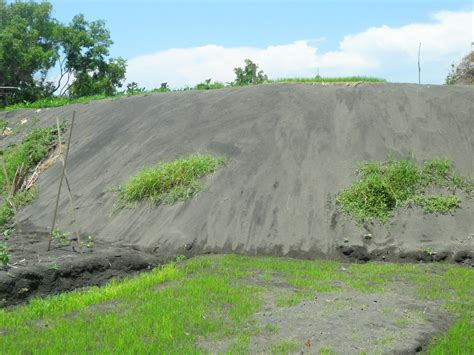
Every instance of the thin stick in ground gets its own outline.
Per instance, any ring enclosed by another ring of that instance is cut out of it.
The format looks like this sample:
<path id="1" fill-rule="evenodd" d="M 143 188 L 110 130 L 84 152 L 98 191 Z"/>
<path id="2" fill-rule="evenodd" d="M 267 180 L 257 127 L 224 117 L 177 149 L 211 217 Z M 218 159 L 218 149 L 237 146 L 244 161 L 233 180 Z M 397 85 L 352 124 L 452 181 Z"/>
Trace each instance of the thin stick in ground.
<path id="1" fill-rule="evenodd" d="M 70 129 L 68 142 L 65 155 L 64 160 L 63 168 L 61 173 L 60 182 L 56 199 L 55 207 L 54 211 L 52 224 L 50 234 L 47 251 L 50 251 L 52 239 L 56 221 L 57 213 L 59 202 L 60 194 L 64 178 L 69 151 L 72 135 L 76 112 L 74 110 L 73 114 Z"/>
<path id="2" fill-rule="evenodd" d="M 73 199 L 71 188 L 69 182 L 67 171 L 67 169 L 65 166 L 65 162 L 63 158 L 60 158 L 62 165 L 64 169 L 64 177 L 69 196 L 70 206 L 71 217 L 75 226 L 75 232 L 78 245 L 80 251 L 82 254 L 82 243 L 76 220 L 76 218 Z M 57 125 L 58 139 L 58 148 L 59 154 L 61 157 L 61 131 L 58 117 L 56 120 Z M 70 144 L 70 141 L 67 143 Z"/>

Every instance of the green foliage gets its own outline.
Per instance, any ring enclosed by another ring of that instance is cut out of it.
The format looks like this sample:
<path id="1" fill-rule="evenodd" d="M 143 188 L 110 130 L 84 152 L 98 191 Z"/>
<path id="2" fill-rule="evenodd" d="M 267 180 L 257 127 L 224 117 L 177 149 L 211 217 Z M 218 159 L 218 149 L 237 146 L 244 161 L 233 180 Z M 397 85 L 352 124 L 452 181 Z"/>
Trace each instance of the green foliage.
<path id="1" fill-rule="evenodd" d="M 8 126 L 8 121 L 4 120 L 5 119 L 0 119 L 0 132 L 1 130 L 3 134 L 3 132 Z"/>
<path id="2" fill-rule="evenodd" d="M 0 8 L 0 71 L 3 75 L 0 79 L 0 85 L 20 87 L 13 94 L 10 101 L 14 103 L 25 103 L 51 97 L 56 92 L 63 97 L 66 93 L 75 98 L 84 96 L 99 95 L 113 96 L 121 86 L 124 79 L 126 67 L 126 61 L 121 58 L 109 58 L 109 48 L 113 43 L 103 20 L 88 22 L 82 14 L 74 16 L 70 24 L 66 25 L 61 23 L 52 17 L 52 5 L 47 2 L 36 3 L 32 1 L 26 2 L 18 1 L 7 4 L 2 1 Z M 57 83 L 47 81 L 48 71 L 58 64 L 60 71 L 60 76 Z"/>
<path id="3" fill-rule="evenodd" d="M 5 166 L 9 182 L 11 183 L 18 169 L 22 168 L 22 171 L 27 172 L 34 167 L 49 154 L 57 139 L 57 130 L 55 126 L 51 128 L 39 128 L 33 129 L 29 132 L 21 143 L 15 146 L 11 146 L 2 152 Z M 0 226 L 5 225 L 14 215 L 14 206 L 18 208 L 32 201 L 36 196 L 37 192 L 35 188 L 25 191 L 19 191 L 12 197 L 10 197 L 4 174 L 0 172 L 0 194 L 4 197 L 0 203 Z"/>
<path id="4" fill-rule="evenodd" d="M 171 90 L 167 82 L 164 82 L 163 84 L 162 82 L 160 88 L 156 88 L 150 91 L 153 93 L 161 93 L 170 92 Z"/>
<path id="5" fill-rule="evenodd" d="M 138 94 L 145 92 L 145 88 L 140 88 L 136 82 L 132 82 L 132 83 L 127 84 L 126 94 L 129 96 L 135 95 Z"/>
<path id="6" fill-rule="evenodd" d="M 29 169 L 35 167 L 40 161 L 46 157 L 57 139 L 57 129 L 53 127 L 51 128 L 38 128 L 31 130 L 19 145 L 7 148 L 3 153 L 3 157 L 8 177 L 10 182 L 12 181 L 18 168 Z M 0 193 L 6 193 L 6 182 L 3 174 L 0 174 Z"/>
<path id="7" fill-rule="evenodd" d="M 197 90 L 205 90 L 220 89 L 225 87 L 225 84 L 220 82 L 214 82 L 213 84 L 211 79 L 208 79 L 204 81 L 206 82 L 200 83 L 194 88 Z"/>
<path id="8" fill-rule="evenodd" d="M 10 259 L 9 249 L 7 245 L 4 243 L 0 243 L 0 263 L 5 267 L 7 266 Z"/>
<path id="9" fill-rule="evenodd" d="M 51 89 L 50 85 L 46 82 L 47 71 L 53 67 L 58 57 L 55 35 L 57 23 L 51 16 L 53 6 L 46 2 L 37 3 L 16 1 L 8 4 L 1 0 L 0 5 L 0 85 L 15 86 L 21 88 L 12 95 L 13 102 L 23 100 L 32 101 L 50 93 Z"/>
<path id="10" fill-rule="evenodd" d="M 35 199 L 37 195 L 37 189 L 34 187 L 29 190 L 17 192 L 13 197 L 9 200 L 5 194 L 2 201 L 0 203 L 0 227 L 5 226 L 11 219 L 14 215 L 15 211 L 12 205 L 14 205 L 17 209 L 29 203 Z"/>
<path id="11" fill-rule="evenodd" d="M 293 339 L 284 339 L 273 345 L 272 346 L 269 353 L 274 354 L 284 354 L 297 353 L 298 351 L 298 343 Z"/>
<path id="12" fill-rule="evenodd" d="M 413 198 L 413 202 L 424 210 L 429 213 L 439 213 L 446 214 L 453 211 L 458 208 L 459 208 L 460 200 L 457 196 L 416 196 Z"/>
<path id="13" fill-rule="evenodd" d="M 24 102 L 11 105 L 7 106 L 5 109 L 9 111 L 11 110 L 24 109 L 34 109 L 55 107 L 59 107 L 72 104 L 85 104 L 95 100 L 107 99 L 107 96 L 102 94 L 103 95 L 99 95 L 87 96 L 78 98 L 62 97 L 58 97 L 56 96 L 42 99 L 32 102 Z M 115 96 L 120 96 L 119 94 Z"/>
<path id="14" fill-rule="evenodd" d="M 353 83 L 357 82 L 376 83 L 383 83 L 387 81 L 381 78 L 361 76 L 339 77 L 325 77 L 317 76 L 312 78 L 282 78 L 271 80 L 267 80 L 268 83 L 322 83 L 320 84 L 329 83 Z"/>
<path id="15" fill-rule="evenodd" d="M 432 355 L 457 354 L 474 354 L 474 310 L 469 311 L 469 310 L 459 317 L 449 329 L 447 333 L 439 336 L 435 340 L 427 349 L 427 354 Z"/>
<path id="16" fill-rule="evenodd" d="M 94 241 L 92 236 L 88 236 L 86 240 L 82 244 L 82 246 L 87 248 L 88 249 L 92 251 L 94 247 Z"/>
<path id="17" fill-rule="evenodd" d="M 63 232 L 56 228 L 55 228 L 52 233 L 52 239 L 58 244 L 62 246 L 66 246 L 69 245 L 70 241 L 69 239 L 70 233 L 68 232 Z"/>
<path id="18" fill-rule="evenodd" d="M 470 183 L 458 173 L 453 170 L 452 163 L 445 159 L 437 159 L 425 161 L 423 167 L 418 167 L 414 160 L 408 159 L 394 160 L 383 163 L 376 163 L 372 162 L 361 165 L 358 170 L 359 181 L 342 191 L 337 198 L 340 210 L 353 218 L 358 222 L 362 222 L 375 219 L 385 223 L 396 208 L 412 204 L 419 206 L 428 213 L 449 213 L 459 207 L 460 199 L 456 196 L 425 196 L 427 189 L 431 187 L 444 188 L 452 190 L 459 189 L 470 193 Z"/>
<path id="19" fill-rule="evenodd" d="M 60 42 L 64 55 L 65 63 L 64 67 L 65 71 L 69 75 L 73 75 L 75 79 L 69 87 L 70 95 L 75 98 L 92 95 L 103 95 L 110 96 L 115 94 L 125 78 L 126 62 L 123 58 L 110 59 L 106 59 L 109 54 L 109 48 L 113 43 L 110 37 L 110 32 L 106 29 L 104 20 L 100 20 L 89 22 L 81 14 L 74 17 L 68 26 L 62 26 L 60 33 Z"/>
<path id="20" fill-rule="evenodd" d="M 180 200 L 183 201 L 190 198 L 202 189 L 199 179 L 214 172 L 220 166 L 224 164 L 224 159 L 206 155 L 199 155 L 197 154 L 179 158 L 170 162 L 160 163 L 154 166 L 145 168 L 118 189 L 118 200 L 115 207 L 118 209 L 126 207 L 130 207 L 134 204 L 141 201 L 150 201 L 154 203 L 173 203 Z"/>
<path id="21" fill-rule="evenodd" d="M 244 68 L 239 68 L 241 67 L 234 68 L 234 72 L 236 77 L 232 85 L 237 86 L 242 86 L 252 84 L 253 72 L 253 66 L 256 65 L 256 75 L 257 83 L 262 83 L 268 79 L 267 75 L 262 71 L 263 70 L 258 71 L 258 66 L 249 59 L 245 59 L 245 64 Z"/>

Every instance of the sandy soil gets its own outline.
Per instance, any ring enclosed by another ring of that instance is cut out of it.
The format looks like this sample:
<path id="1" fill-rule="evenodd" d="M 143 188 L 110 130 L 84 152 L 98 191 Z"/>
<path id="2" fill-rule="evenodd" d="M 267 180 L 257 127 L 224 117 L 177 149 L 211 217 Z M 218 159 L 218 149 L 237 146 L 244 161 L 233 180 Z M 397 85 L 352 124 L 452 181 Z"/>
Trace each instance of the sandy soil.
<path id="1" fill-rule="evenodd" d="M 82 248 L 82 253 L 74 241 L 65 247 L 53 242 L 51 250 L 47 252 L 48 242 L 48 234 L 42 234 L 12 234 L 8 242 L 11 256 L 9 269 L 0 270 L 0 296 L 1 306 L 9 306 L 24 302 L 36 296 L 46 296 L 85 287 L 103 285 L 112 278 L 119 278 L 132 276 L 139 271 L 148 270 L 163 262 L 156 256 L 126 247 L 111 246 L 107 243 L 99 242 L 94 243 L 93 249 Z"/>
<path id="2" fill-rule="evenodd" d="M 256 325 L 263 330 L 257 335 L 251 336 L 250 347 L 254 352 L 270 353 L 272 352 L 281 353 L 275 349 L 275 345 L 292 344 L 282 353 L 307 354 L 318 354 L 324 351 L 328 353 L 347 354 L 363 353 L 374 354 L 412 354 L 425 350 L 427 345 L 434 335 L 447 330 L 452 321 L 452 316 L 443 311 L 440 302 L 417 300 L 412 288 L 400 282 L 393 285 L 383 293 L 361 293 L 348 288 L 338 292 L 316 293 L 299 303 L 289 306 L 279 306 L 276 301 L 281 297 L 288 297 L 300 290 L 294 288 L 278 279 L 268 281 L 258 280 L 258 284 L 267 288 L 264 310 L 256 314 Z M 236 339 L 230 337 L 220 341 L 205 340 L 200 342 L 201 346 L 212 353 L 222 353 L 227 351 L 229 347 Z"/>
<path id="3" fill-rule="evenodd" d="M 354 260 L 442 260 L 468 262 L 474 257 L 474 200 L 462 197 L 462 208 L 453 215 L 428 215 L 413 209 L 398 211 L 388 226 L 371 225 L 359 226 L 337 213 L 335 199 L 339 191 L 355 180 L 354 169 L 359 161 L 404 157 L 413 153 L 419 160 L 437 157 L 450 158 L 462 175 L 474 177 L 474 88 L 465 86 L 426 86 L 395 84 L 365 84 L 354 87 L 293 84 L 276 84 L 208 91 L 177 92 L 107 100 L 40 111 L 28 110 L 0 113 L 0 117 L 15 123 L 24 118 L 38 117 L 42 126 L 54 125 L 56 118 L 69 118 L 76 109 L 77 121 L 72 141 L 68 171 L 76 205 L 77 220 L 83 234 L 110 245 L 132 245 L 162 258 L 183 254 L 188 256 L 206 252 L 234 252 L 252 255 L 282 255 L 305 258 L 342 258 Z M 227 165 L 206 181 L 208 189 L 189 202 L 155 207 L 146 205 L 112 214 L 115 195 L 113 189 L 144 166 L 194 152 L 222 155 L 228 159 Z M 20 221 L 27 226 L 26 233 L 43 233 L 49 229 L 61 167 L 57 164 L 44 172 L 39 181 L 39 198 L 20 212 Z M 59 227 L 67 232 L 75 230 L 69 215 L 67 195 L 63 195 L 60 206 Z"/>

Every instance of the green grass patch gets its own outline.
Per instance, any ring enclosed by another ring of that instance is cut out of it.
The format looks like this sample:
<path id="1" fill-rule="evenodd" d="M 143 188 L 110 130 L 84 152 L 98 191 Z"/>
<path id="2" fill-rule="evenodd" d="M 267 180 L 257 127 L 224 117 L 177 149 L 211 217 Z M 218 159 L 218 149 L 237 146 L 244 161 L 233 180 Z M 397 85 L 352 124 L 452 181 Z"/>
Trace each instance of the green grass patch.
<path id="1" fill-rule="evenodd" d="M 273 344 L 270 350 L 271 355 L 272 354 L 288 354 L 297 352 L 299 347 L 297 342 L 295 340 L 291 339 L 284 339 L 279 342 L 275 344 Z"/>
<path id="2" fill-rule="evenodd" d="M 323 77 L 317 76 L 310 78 L 282 78 L 266 81 L 269 83 L 322 83 L 320 84 L 327 83 L 352 83 L 356 82 L 375 83 L 384 83 L 387 81 L 384 79 L 373 77 L 359 76 L 337 77 Z"/>
<path id="3" fill-rule="evenodd" d="M 217 341 L 226 339 L 233 350 L 250 351 L 249 335 L 267 331 L 263 325 L 261 330 L 254 321 L 253 314 L 262 310 L 265 292 L 273 292 L 259 283 L 252 282 L 256 276 L 266 273 L 277 273 L 289 283 L 297 279 L 307 280 L 298 288 L 302 291 L 311 291 L 329 280 L 357 289 L 374 281 L 383 287 L 374 288 L 372 292 L 384 292 L 384 287 L 396 280 L 398 288 L 403 281 L 423 299 L 439 299 L 446 303 L 455 316 L 460 317 L 448 333 L 437 338 L 431 346 L 432 353 L 468 353 L 472 350 L 472 316 L 474 308 L 474 274 L 473 270 L 453 265 L 432 264 L 428 265 L 367 263 L 347 266 L 343 270 L 340 263 L 325 261 L 310 261 L 279 258 L 257 258 L 230 255 L 197 257 L 184 262 L 169 264 L 129 280 L 113 281 L 105 287 L 76 291 L 42 299 L 35 299 L 30 304 L 0 311 L 0 332 L 2 339 L 2 353 L 24 353 L 33 349 L 39 353 L 151 353 L 204 353 L 198 342 L 203 339 Z M 274 351 L 286 351 L 292 344 L 282 342 L 274 344 Z"/>
<path id="4" fill-rule="evenodd" d="M 224 158 L 196 154 L 179 158 L 169 162 L 159 163 L 157 165 L 145 168 L 127 181 L 126 183 L 118 188 L 118 200 L 114 209 L 120 209 L 126 207 L 130 207 L 139 202 L 148 201 L 154 203 L 173 203 L 177 201 L 184 201 L 189 199 L 203 188 L 199 179 L 216 171 L 216 169 L 224 164 Z"/>
<path id="5" fill-rule="evenodd" d="M 59 97 L 53 97 L 41 99 L 33 102 L 26 102 L 14 104 L 8 106 L 2 109 L 0 107 L 0 111 L 8 111 L 20 109 L 32 109 L 51 108 L 74 104 L 85 104 L 95 100 L 102 100 L 107 98 L 111 98 L 110 96 L 100 95 L 92 95 L 94 96 L 89 96 L 77 98 Z M 125 96 L 122 94 L 118 96 Z"/>
<path id="6" fill-rule="evenodd" d="M 369 162 L 360 165 L 357 171 L 359 180 L 341 192 L 337 199 L 341 211 L 345 214 L 350 216 L 358 222 L 374 220 L 385 222 L 391 217 L 395 209 L 409 205 L 418 206 L 428 213 L 450 213 L 459 208 L 460 198 L 452 194 L 458 191 L 463 191 L 469 195 L 472 194 L 472 183 L 455 171 L 451 161 L 444 159 L 437 159 L 426 161 L 420 166 L 412 159 L 403 159 L 401 160 L 392 160 L 385 162 Z M 427 195 L 428 191 L 435 188 L 448 190 L 451 195 Z"/>
<path id="7" fill-rule="evenodd" d="M 46 158 L 56 143 L 57 139 L 57 127 L 51 128 L 38 128 L 32 129 L 18 145 L 11 146 L 0 152 L 2 154 L 8 179 L 8 184 L 5 178 L 3 171 L 0 174 L 0 193 L 2 197 L 0 204 L 0 226 L 4 226 L 14 215 L 14 210 L 12 204 L 18 208 L 28 203 L 36 197 L 36 189 L 31 189 L 27 191 L 18 191 L 9 199 L 9 184 L 11 184 L 17 172 L 20 168 L 24 176 L 39 163 Z"/>

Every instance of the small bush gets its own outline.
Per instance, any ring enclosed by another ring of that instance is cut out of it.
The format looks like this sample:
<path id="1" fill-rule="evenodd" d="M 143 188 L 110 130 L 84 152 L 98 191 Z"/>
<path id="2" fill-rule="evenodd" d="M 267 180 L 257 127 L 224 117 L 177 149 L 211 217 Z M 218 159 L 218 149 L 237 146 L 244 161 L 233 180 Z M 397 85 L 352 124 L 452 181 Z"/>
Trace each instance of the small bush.
<path id="1" fill-rule="evenodd" d="M 225 84 L 220 82 L 216 82 L 212 83 L 211 79 L 208 79 L 203 82 L 196 85 L 195 89 L 198 90 L 207 90 L 220 89 L 225 87 Z"/>
<path id="2" fill-rule="evenodd" d="M 118 189 L 118 200 L 114 209 L 119 209 L 133 206 L 136 202 L 147 201 L 155 203 L 173 203 L 180 200 L 183 201 L 188 199 L 202 189 L 198 179 L 214 172 L 220 166 L 224 164 L 224 159 L 206 155 L 191 155 L 164 163 L 160 163 L 154 166 L 145 168 Z"/>
<path id="3" fill-rule="evenodd" d="M 457 196 L 426 196 L 426 190 L 430 187 L 444 188 L 454 191 L 458 189 L 470 194 L 472 190 L 472 183 L 453 170 L 452 163 L 445 159 L 426 160 L 421 168 L 411 159 L 403 159 L 401 160 L 393 160 L 383 163 L 376 163 L 372 162 L 361 165 L 358 170 L 359 181 L 342 191 L 337 198 L 340 210 L 345 214 L 350 216 L 359 222 L 374 220 L 386 222 L 396 208 L 412 204 L 420 207 L 428 213 L 449 213 L 459 207 L 460 201 Z"/>

